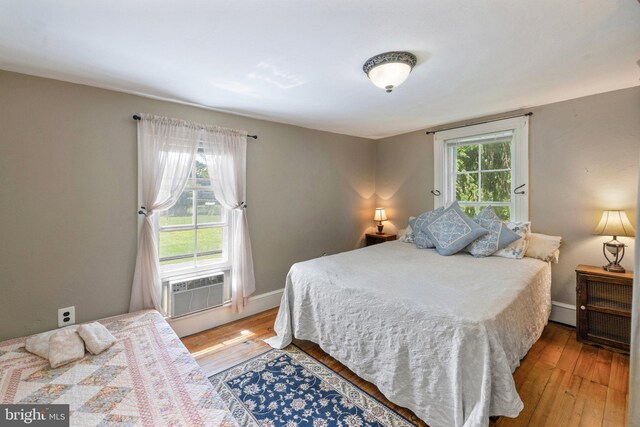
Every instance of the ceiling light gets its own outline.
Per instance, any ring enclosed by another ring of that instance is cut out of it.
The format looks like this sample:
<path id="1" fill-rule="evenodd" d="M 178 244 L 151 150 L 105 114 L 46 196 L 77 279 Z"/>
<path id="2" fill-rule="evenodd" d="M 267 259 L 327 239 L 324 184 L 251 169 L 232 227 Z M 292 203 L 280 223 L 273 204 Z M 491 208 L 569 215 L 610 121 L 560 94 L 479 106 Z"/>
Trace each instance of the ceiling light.
<path id="1" fill-rule="evenodd" d="M 416 56 L 409 52 L 396 51 L 382 53 L 367 60 L 363 66 L 363 70 L 368 76 L 375 86 L 385 89 L 387 93 L 391 92 L 393 89 L 401 84 L 406 80 L 412 69 L 416 64 L 417 60 Z"/>

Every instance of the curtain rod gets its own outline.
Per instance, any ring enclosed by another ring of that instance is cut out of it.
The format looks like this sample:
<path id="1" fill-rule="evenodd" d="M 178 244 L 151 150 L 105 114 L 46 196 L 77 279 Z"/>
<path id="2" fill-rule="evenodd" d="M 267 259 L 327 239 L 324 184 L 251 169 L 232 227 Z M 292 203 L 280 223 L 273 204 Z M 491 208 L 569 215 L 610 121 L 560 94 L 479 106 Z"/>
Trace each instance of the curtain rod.
<path id="1" fill-rule="evenodd" d="M 527 113 L 510 116 L 499 118 L 473 123 L 467 123 L 457 126 L 440 129 L 433 131 L 427 131 L 426 134 L 434 134 L 434 133 L 448 130 L 461 128 L 493 122 L 503 120 L 519 117 L 530 116 L 533 115 L 532 111 Z"/>
<path id="2" fill-rule="evenodd" d="M 133 115 L 133 119 L 137 121 L 141 120 L 141 116 L 137 115 Z M 248 138 L 252 138 L 256 140 L 258 139 L 258 136 L 256 135 L 247 135 Z"/>

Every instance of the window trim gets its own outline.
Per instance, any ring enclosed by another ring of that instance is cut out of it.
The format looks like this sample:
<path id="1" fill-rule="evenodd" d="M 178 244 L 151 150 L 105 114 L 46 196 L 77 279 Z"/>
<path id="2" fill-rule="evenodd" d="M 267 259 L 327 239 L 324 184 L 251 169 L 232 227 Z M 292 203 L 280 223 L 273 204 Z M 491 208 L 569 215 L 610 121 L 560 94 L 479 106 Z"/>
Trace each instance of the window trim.
<path id="1" fill-rule="evenodd" d="M 455 193 L 455 187 L 450 185 L 451 181 L 450 177 L 455 171 L 454 156 L 447 156 L 447 140 L 469 137 L 484 134 L 508 131 L 513 131 L 512 158 L 512 170 L 511 191 L 513 207 L 511 219 L 515 221 L 528 221 L 529 215 L 529 166 L 528 155 L 529 133 L 529 116 L 524 116 L 453 129 L 434 133 L 434 189 L 441 192 L 441 196 L 434 196 L 434 208 L 446 206 L 456 200 Z M 523 188 L 525 195 L 514 194 L 514 188 L 526 184 Z"/>

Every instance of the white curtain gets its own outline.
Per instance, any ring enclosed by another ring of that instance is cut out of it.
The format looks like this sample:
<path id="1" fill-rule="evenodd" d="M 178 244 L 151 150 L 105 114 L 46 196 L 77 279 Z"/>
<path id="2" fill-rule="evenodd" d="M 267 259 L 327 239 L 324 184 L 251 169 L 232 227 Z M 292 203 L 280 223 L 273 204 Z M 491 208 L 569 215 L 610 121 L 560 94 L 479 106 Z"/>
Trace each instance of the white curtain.
<path id="1" fill-rule="evenodd" d="M 146 213 L 139 238 L 137 255 L 129 311 L 153 308 L 162 312 L 161 299 L 161 285 L 158 244 L 158 234 L 156 217 L 159 212 L 169 209 L 176 203 L 186 184 L 197 149 L 200 131 L 198 127 L 183 121 L 156 116 L 142 114 L 138 126 L 138 155 L 139 195 L 142 211 Z"/>
<path id="2" fill-rule="evenodd" d="M 255 280 L 251 247 L 246 211 L 245 195 L 246 189 L 246 170 L 247 136 L 246 132 L 220 128 L 215 128 L 208 131 L 203 141 L 203 145 L 213 192 L 220 204 L 231 212 L 231 231 L 233 235 L 230 257 L 232 269 L 232 312 L 242 312 L 248 298 L 255 290 Z"/>
<path id="3" fill-rule="evenodd" d="M 635 256 L 634 271 L 633 299 L 632 306 L 631 343 L 630 372 L 629 391 L 629 413 L 628 418 L 630 427 L 640 427 L 640 327 L 640 229 L 640 178 L 639 176 L 637 209 L 636 212 L 636 234 L 634 252 Z"/>

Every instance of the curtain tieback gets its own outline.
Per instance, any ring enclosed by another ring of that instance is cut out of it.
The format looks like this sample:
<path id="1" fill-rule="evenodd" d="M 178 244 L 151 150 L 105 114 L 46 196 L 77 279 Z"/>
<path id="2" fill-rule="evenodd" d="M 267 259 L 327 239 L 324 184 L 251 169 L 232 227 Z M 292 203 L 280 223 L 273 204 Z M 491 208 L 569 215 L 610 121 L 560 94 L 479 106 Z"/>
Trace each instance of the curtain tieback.
<path id="1" fill-rule="evenodd" d="M 147 208 L 143 206 L 141 206 L 139 211 L 138 212 L 139 215 L 143 215 L 146 217 L 150 217 L 153 213 L 153 211 L 147 210 Z"/>
<path id="2" fill-rule="evenodd" d="M 246 202 L 242 202 L 234 206 L 234 210 L 239 210 L 248 208 Z"/>

